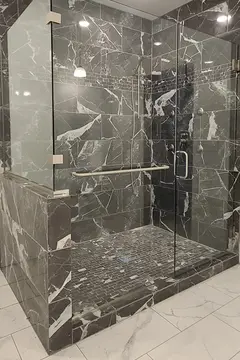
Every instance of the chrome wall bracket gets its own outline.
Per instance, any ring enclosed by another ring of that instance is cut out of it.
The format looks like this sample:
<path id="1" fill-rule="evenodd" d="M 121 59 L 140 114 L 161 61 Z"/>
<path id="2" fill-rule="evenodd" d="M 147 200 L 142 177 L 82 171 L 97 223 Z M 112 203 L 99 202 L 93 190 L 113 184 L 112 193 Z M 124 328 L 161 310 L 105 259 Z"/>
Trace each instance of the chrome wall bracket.
<path id="1" fill-rule="evenodd" d="M 52 155 L 50 158 L 50 163 L 54 165 L 63 164 L 63 155 L 59 154 L 60 155 Z"/>
<path id="2" fill-rule="evenodd" d="M 61 14 L 59 13 L 54 12 L 50 11 L 47 15 L 46 22 L 46 24 L 50 24 L 52 21 L 52 23 L 61 24 Z"/>

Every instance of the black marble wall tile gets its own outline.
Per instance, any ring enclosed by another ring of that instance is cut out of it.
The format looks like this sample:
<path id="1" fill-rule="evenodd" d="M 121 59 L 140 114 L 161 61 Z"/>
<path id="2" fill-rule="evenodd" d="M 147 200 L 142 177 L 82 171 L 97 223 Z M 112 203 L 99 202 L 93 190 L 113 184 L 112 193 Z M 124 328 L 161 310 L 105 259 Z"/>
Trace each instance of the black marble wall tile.
<path id="1" fill-rule="evenodd" d="M 83 66 L 87 73 L 96 73 L 98 74 L 102 72 L 102 66 L 103 68 L 102 59 L 102 54 L 103 50 L 98 46 L 94 46 L 82 44 L 79 44 L 76 55 L 77 57 L 75 62 L 75 66 L 78 66 L 80 61 L 82 66 Z"/>
<path id="2" fill-rule="evenodd" d="M 202 61 L 203 69 L 208 69 L 218 65 L 227 64 L 231 63 L 232 55 L 232 50 L 234 45 L 230 42 L 225 40 L 214 37 L 207 40 L 202 43 Z"/>
<path id="3" fill-rule="evenodd" d="M 118 233 L 123 231 L 133 229 L 139 227 L 141 222 L 141 214 L 140 210 L 134 210 L 136 211 L 126 212 L 114 215 L 106 216 L 102 218 L 102 225 L 104 232 L 112 234 L 114 233 Z"/>
<path id="4" fill-rule="evenodd" d="M 200 134 L 200 138 L 206 140 L 227 140 L 232 139 L 236 135 L 233 131 L 235 120 L 236 114 L 235 110 L 225 110 L 221 111 L 213 111 L 205 112 L 202 116 L 200 121 L 201 127 Z"/>
<path id="5" fill-rule="evenodd" d="M 102 51 L 102 65 L 104 74 L 121 77 L 132 76 L 136 73 L 138 65 L 140 60 L 140 56 L 134 53 L 135 54 L 119 51 L 106 49 Z M 144 57 L 141 65 L 142 71 L 140 71 L 148 76 L 151 72 L 151 61 L 150 57 Z"/>
<path id="6" fill-rule="evenodd" d="M 72 306 L 71 301 L 68 297 L 63 299 L 49 305 L 49 345 L 50 351 L 55 351 L 72 344 Z"/>
<path id="7" fill-rule="evenodd" d="M 101 18 L 106 21 L 120 25 L 133 29 L 141 31 L 142 29 L 142 19 L 139 17 L 133 14 L 129 13 L 116 9 L 103 5 L 101 7 Z"/>
<path id="8" fill-rule="evenodd" d="M 197 195 L 193 194 L 192 205 L 192 214 L 193 218 L 201 222 L 215 226 L 220 228 L 227 229 L 227 222 L 225 218 L 224 214 L 231 211 L 231 205 L 227 201 L 206 196 L 201 195 L 203 194 Z"/>
<path id="9" fill-rule="evenodd" d="M 58 37 L 63 38 L 69 41 L 77 41 L 77 27 L 78 25 L 77 20 L 78 14 L 65 8 L 53 6 L 52 11 L 56 12 L 61 14 L 61 24 L 53 24 L 53 37 L 57 36 Z M 79 18 L 78 22 L 81 19 Z"/>
<path id="10" fill-rule="evenodd" d="M 84 220 L 119 213 L 122 211 L 122 192 L 119 190 L 114 190 L 112 191 L 106 191 L 98 193 L 97 192 L 88 194 L 83 194 L 79 195 L 79 215 L 78 213 L 79 220 Z"/>
<path id="11" fill-rule="evenodd" d="M 133 53 L 139 55 L 146 56 L 150 56 L 151 54 L 151 38 L 150 34 L 149 34 L 123 27 L 123 51 L 129 53 Z"/>
<path id="12" fill-rule="evenodd" d="M 176 46 L 177 46 L 176 42 L 177 36 L 176 37 L 177 32 L 177 28 L 175 24 L 174 26 L 170 27 L 159 32 L 154 34 L 152 39 L 153 45 L 153 50 L 152 54 L 153 58 L 154 58 L 161 55 L 166 54 L 172 51 L 176 50 Z M 157 42 L 161 43 L 159 46 L 155 45 L 155 43 L 159 43 Z"/>
<path id="13" fill-rule="evenodd" d="M 203 141 L 199 142 L 194 140 L 193 145 L 193 162 L 196 167 L 204 168 L 209 168 L 225 170 L 229 170 L 229 148 L 228 144 L 224 141 Z"/>
<path id="14" fill-rule="evenodd" d="M 47 249 L 47 211 L 46 202 L 39 196 L 33 192 L 25 189 L 23 184 L 22 187 L 7 180 L 3 181 L 4 187 L 4 191 L 2 194 L 4 201 L 4 206 L 5 212 L 11 206 L 11 214 L 13 218 L 17 223 L 23 229 L 41 246 L 45 249 Z M 11 201 L 13 205 L 7 205 L 11 203 Z"/>
<path id="15" fill-rule="evenodd" d="M 54 68 L 55 70 L 60 69 L 64 69 L 70 71 L 70 70 L 74 71 L 74 66 L 78 61 L 77 55 L 79 46 L 77 42 L 71 40 L 71 44 L 69 44 L 69 40 L 66 38 L 62 38 L 57 36 L 53 36 L 53 52 Z"/>
<path id="16" fill-rule="evenodd" d="M 84 19 L 89 22 L 89 26 L 87 28 L 83 28 L 79 26 L 77 28 L 77 37 L 78 41 L 86 45 L 102 46 L 102 48 L 111 49 L 122 50 L 122 27 L 108 22 L 103 20 L 95 19 L 84 15 Z M 78 19 L 81 20 L 81 18 Z"/>
<path id="17" fill-rule="evenodd" d="M 96 114 L 85 114 L 73 113 L 69 112 L 55 111 L 55 119 L 57 126 L 55 130 L 56 141 L 63 141 L 65 144 L 69 142 L 73 142 L 76 140 L 100 140 L 101 136 L 101 125 L 103 116 Z"/>
<path id="18" fill-rule="evenodd" d="M 18 0 L 12 0 L 8 2 L 6 7 L 2 13 L 1 14 L 1 23 L 9 27 L 10 28 L 14 23 L 17 19 L 19 15 L 18 12 Z"/>
<path id="19" fill-rule="evenodd" d="M 77 243 L 86 241 L 98 238 L 101 236 L 102 227 L 101 225 L 102 221 L 101 218 L 97 219 L 91 219 L 80 221 L 76 221 L 72 222 L 72 241 L 73 241 Z"/>
<path id="20" fill-rule="evenodd" d="M 199 242 L 212 248 L 224 251 L 228 248 L 228 231 L 229 230 L 220 228 L 205 223 L 199 222 Z"/>
<path id="21" fill-rule="evenodd" d="M 151 205 L 152 195 L 152 190 L 151 186 L 146 186 L 136 187 L 132 186 L 134 187 L 130 187 L 123 190 L 123 211 L 128 211 L 137 209 L 141 209 L 152 206 Z"/>
<path id="22" fill-rule="evenodd" d="M 94 169 L 100 168 L 105 165 L 106 166 L 113 166 L 117 165 L 119 166 L 123 164 L 123 145 L 122 141 L 118 139 L 114 140 L 87 141 L 79 141 L 78 146 L 78 151 L 77 164 L 78 168 L 82 168 L 86 167 Z"/>
<path id="23" fill-rule="evenodd" d="M 79 86 L 78 89 L 78 109 L 75 108 L 75 112 L 77 109 L 79 113 L 94 113 L 101 114 L 99 113 L 112 114 L 121 114 L 122 91 L 118 90 L 110 90 L 107 88 L 98 88 Z M 73 105 L 76 106 L 76 101 Z M 63 105 L 65 109 L 65 104 L 63 104 Z"/>
<path id="24" fill-rule="evenodd" d="M 55 110 L 61 111 L 64 112 L 77 112 L 77 99 L 78 89 L 76 85 L 74 84 L 58 83 L 54 82 L 54 98 Z"/>
<path id="25" fill-rule="evenodd" d="M 61 137 L 62 140 L 56 141 L 55 142 L 55 155 L 63 155 L 63 163 L 61 164 L 56 165 L 57 170 L 58 169 L 65 168 L 73 168 L 77 166 L 78 145 L 78 140 L 76 139 L 72 141 L 67 140 L 67 142 L 64 138 L 64 134 L 62 138 L 61 135 L 57 138 Z M 68 135 L 67 133 L 66 138 Z"/>
<path id="26" fill-rule="evenodd" d="M 56 7 L 68 10 L 80 12 L 82 14 L 97 18 L 100 18 L 100 4 L 93 2 L 79 0 L 75 0 L 70 2 L 66 2 L 65 0 L 52 0 L 52 5 Z"/>
<path id="27" fill-rule="evenodd" d="M 107 175 L 102 177 L 102 188 L 103 190 L 122 189 L 133 188 L 145 185 L 149 185 L 151 182 L 151 178 L 148 173 L 144 173 L 140 172 L 142 173 L 131 173 L 121 174 Z"/>
<path id="28" fill-rule="evenodd" d="M 139 164 L 142 166 L 145 164 L 146 166 L 150 164 L 151 163 L 152 155 L 152 144 L 150 140 L 144 139 L 146 140 L 137 140 L 129 142 L 124 142 L 123 145 L 123 161 L 125 165 L 134 164 L 136 165 Z"/>
<path id="29" fill-rule="evenodd" d="M 225 171 L 210 169 L 200 169 L 199 172 L 200 187 L 199 192 L 204 196 L 212 197 L 218 199 L 226 200 L 230 199 L 231 195 L 230 194 L 230 189 L 232 189 L 234 181 L 234 177 L 230 175 L 229 171 Z"/>
<path id="30" fill-rule="evenodd" d="M 152 21 L 144 18 L 142 18 L 142 31 L 147 33 L 152 34 Z"/>
<path id="31" fill-rule="evenodd" d="M 76 172 L 76 168 L 73 168 L 69 169 L 56 169 L 55 172 L 55 183 L 56 189 L 61 190 L 69 189 L 71 195 L 75 195 L 82 192 L 95 191 L 99 191 L 102 189 L 101 188 L 99 184 L 99 178 L 97 177 L 88 177 L 84 179 L 82 179 L 73 175 L 73 172 Z M 82 170 L 86 171 L 86 168 Z"/>
<path id="32" fill-rule="evenodd" d="M 203 108 L 205 112 L 206 111 L 216 111 L 230 109 L 235 109 L 239 107 L 239 102 L 238 97 L 236 93 L 236 84 L 234 79 L 225 79 L 219 81 L 207 83 L 199 86 L 199 107 Z"/>
<path id="33" fill-rule="evenodd" d="M 182 40 L 181 47 L 185 42 L 194 41 L 201 41 L 206 39 L 210 36 L 217 36 L 222 34 L 226 32 L 228 28 L 227 22 L 223 23 L 217 22 L 218 16 L 222 15 L 224 9 L 219 9 L 212 8 L 205 12 L 199 13 L 199 14 L 184 21 L 182 29 Z"/>
<path id="34" fill-rule="evenodd" d="M 48 202 L 48 248 L 52 250 L 61 249 L 70 246 L 71 240 L 71 209 L 69 205 L 65 201 L 61 199 L 55 199 Z"/>
<path id="35" fill-rule="evenodd" d="M 25 12 L 25 10 L 32 1 L 33 0 L 18 0 L 18 16 L 20 16 L 21 15 L 24 10 Z"/>
<path id="36" fill-rule="evenodd" d="M 55 251 L 49 253 L 48 258 L 48 300 L 49 304 L 59 301 L 65 298 L 71 298 L 71 248 L 64 249 Z"/>

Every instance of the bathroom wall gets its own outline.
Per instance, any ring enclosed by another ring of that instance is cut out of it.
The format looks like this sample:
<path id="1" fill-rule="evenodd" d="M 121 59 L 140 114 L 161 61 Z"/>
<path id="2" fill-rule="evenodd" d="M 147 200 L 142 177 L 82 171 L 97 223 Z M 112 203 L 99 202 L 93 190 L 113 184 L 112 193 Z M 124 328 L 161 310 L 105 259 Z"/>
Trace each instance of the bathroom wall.
<path id="1" fill-rule="evenodd" d="M 71 210 L 68 204 L 69 198 L 57 199 L 52 198 L 52 192 L 16 176 L 4 174 L 1 179 L 0 186 L 0 217 L 4 236 L 1 239 L 0 245 L 1 257 L 1 269 L 24 311 L 45 348 L 50 352 L 57 350 L 72 343 L 72 320 L 71 277 Z"/>
<path id="2" fill-rule="evenodd" d="M 31 0 L 14 0 L 10 1 L 4 0 L 0 0 L 0 31 L 1 53 L 1 85 L 0 114 L 0 172 L 3 172 L 4 167 L 9 168 L 10 166 L 10 159 L 8 147 L 10 139 L 10 133 L 9 110 L 9 101 L 8 74 L 8 61 L 7 48 L 6 46 L 7 32 L 26 8 L 31 2 Z"/>
<path id="3" fill-rule="evenodd" d="M 238 160 L 238 138 L 239 130 L 237 126 L 239 104 L 238 85 L 235 72 L 231 71 L 231 64 L 232 58 L 236 58 L 236 46 L 239 42 L 238 33 L 233 31 L 239 15 L 239 9 L 234 7 L 233 2 L 225 3 L 215 2 L 216 6 L 211 2 L 194 1 L 156 21 L 153 25 L 153 43 L 160 40 L 163 44 L 153 49 L 153 101 L 154 109 L 153 130 L 154 148 L 153 153 L 156 160 L 162 160 L 170 165 L 171 170 L 153 179 L 155 187 L 155 196 L 154 223 L 170 230 L 174 230 L 174 193 L 173 161 L 175 116 L 177 112 L 177 150 L 186 150 L 189 156 L 189 174 L 187 180 L 178 179 L 177 186 L 177 233 L 181 235 L 221 250 L 229 249 L 237 251 L 239 230 L 237 211 L 239 197 L 237 191 L 239 185 Z M 229 24 L 217 23 L 216 18 L 226 10 L 234 17 Z M 185 160 L 179 157 L 178 175 L 184 176 Z M 181 144 L 180 140 L 185 130 L 189 135 L 187 145 Z M 176 78 L 176 69 L 178 65 L 178 78 Z M 177 83 L 178 91 L 174 91 Z M 176 55 L 177 43 L 179 50 Z M 178 39 L 176 35 L 178 25 Z"/>
<path id="4" fill-rule="evenodd" d="M 33 0 L 27 8 L 11 27 L 7 33 L 5 41 L 8 55 L 8 65 L 7 80 L 9 87 L 9 102 L 4 101 L 4 106 L 9 106 L 10 125 L 10 143 L 8 149 L 11 154 L 11 172 L 53 189 L 53 166 L 52 162 L 53 146 L 52 103 L 52 85 L 51 62 L 51 26 L 45 22 L 50 9 L 50 0 L 44 0 L 39 1 Z"/>
<path id="5" fill-rule="evenodd" d="M 64 155 L 64 164 L 56 166 L 55 173 L 56 189 L 70 189 L 71 194 L 80 194 L 73 206 L 72 239 L 78 243 L 96 238 L 104 234 L 124 231 L 150 223 L 151 205 L 151 188 L 148 174 L 104 176 L 100 177 L 86 177 L 83 181 L 71 175 L 73 171 L 86 172 L 103 169 L 116 169 L 139 165 L 148 167 L 151 163 L 151 116 L 148 106 L 151 90 L 148 84 L 151 71 L 151 39 L 152 23 L 146 19 L 89 1 L 68 2 L 60 0 L 53 0 L 53 10 L 62 14 L 62 23 L 53 25 L 54 77 L 54 104 L 55 152 Z M 137 75 L 133 76 L 142 56 L 140 102 L 138 109 L 138 90 Z M 74 69 L 80 64 L 87 70 L 87 79 L 73 78 Z M 78 23 L 81 19 L 89 22 L 88 28 L 81 28 Z"/>

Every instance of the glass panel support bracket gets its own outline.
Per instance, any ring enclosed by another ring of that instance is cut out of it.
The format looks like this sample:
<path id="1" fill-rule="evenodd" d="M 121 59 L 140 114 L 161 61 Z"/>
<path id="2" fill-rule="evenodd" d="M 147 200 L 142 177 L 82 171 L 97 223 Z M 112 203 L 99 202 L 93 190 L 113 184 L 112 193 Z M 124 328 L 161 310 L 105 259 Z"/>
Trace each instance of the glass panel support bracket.
<path id="1" fill-rule="evenodd" d="M 50 11 L 47 15 L 46 19 L 46 23 L 47 25 L 51 23 L 52 21 L 52 23 L 61 24 L 61 14 L 59 13 L 54 12 Z"/>
<path id="2" fill-rule="evenodd" d="M 64 164 L 63 163 L 63 155 L 61 154 L 57 155 L 54 155 L 50 156 L 49 162 L 54 165 Z"/>
<path id="3" fill-rule="evenodd" d="M 240 72 L 240 60 L 234 59 L 232 59 L 232 71 Z"/>

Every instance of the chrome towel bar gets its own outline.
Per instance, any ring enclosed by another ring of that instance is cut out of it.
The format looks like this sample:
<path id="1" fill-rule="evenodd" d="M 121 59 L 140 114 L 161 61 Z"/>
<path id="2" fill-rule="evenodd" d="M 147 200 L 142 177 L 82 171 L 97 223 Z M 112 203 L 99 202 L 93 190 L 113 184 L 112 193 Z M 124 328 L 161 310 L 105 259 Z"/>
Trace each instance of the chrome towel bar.
<path id="1" fill-rule="evenodd" d="M 127 169 L 119 170 L 105 171 L 97 172 L 85 173 L 81 173 L 73 172 L 72 174 L 73 176 L 82 177 L 96 176 L 107 175 L 121 174 L 128 173 L 139 172 L 150 171 L 165 170 L 169 169 L 169 166 L 165 165 L 161 165 L 163 166 L 149 167 L 143 168 Z"/>

